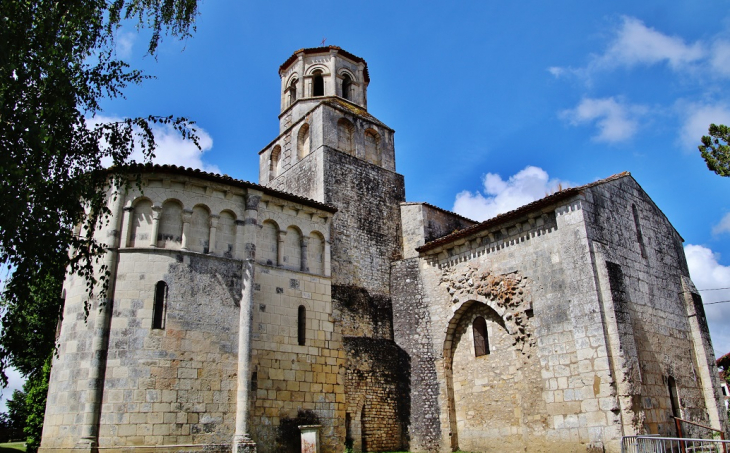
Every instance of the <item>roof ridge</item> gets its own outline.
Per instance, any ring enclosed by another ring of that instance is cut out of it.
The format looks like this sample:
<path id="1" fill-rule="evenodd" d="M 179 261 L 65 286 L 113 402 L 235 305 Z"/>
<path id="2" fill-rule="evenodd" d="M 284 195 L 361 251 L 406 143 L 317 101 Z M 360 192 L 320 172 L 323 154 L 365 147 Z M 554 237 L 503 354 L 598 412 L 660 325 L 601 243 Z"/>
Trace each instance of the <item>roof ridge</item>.
<path id="1" fill-rule="evenodd" d="M 541 206 L 556 202 L 577 194 L 586 189 L 626 177 L 632 175 L 627 170 L 610 176 L 606 178 L 589 183 L 580 186 L 564 189 L 531 202 L 512 210 L 487 219 L 465 229 L 456 231 L 450 234 L 429 242 L 416 248 L 417 251 L 421 252 L 430 250 L 456 239 L 470 235 L 486 229 L 494 224 L 513 218 L 521 216 Z"/>

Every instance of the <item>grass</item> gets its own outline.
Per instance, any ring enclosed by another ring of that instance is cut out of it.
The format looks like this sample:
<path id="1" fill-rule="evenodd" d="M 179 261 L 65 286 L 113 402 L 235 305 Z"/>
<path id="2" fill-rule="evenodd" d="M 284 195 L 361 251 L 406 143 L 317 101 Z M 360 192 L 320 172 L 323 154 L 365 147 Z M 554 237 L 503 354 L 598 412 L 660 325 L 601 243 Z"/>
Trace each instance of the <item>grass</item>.
<path id="1" fill-rule="evenodd" d="M 25 452 L 26 450 L 25 446 L 25 442 L 13 442 L 9 443 L 0 443 L 0 453 L 10 453 Z"/>

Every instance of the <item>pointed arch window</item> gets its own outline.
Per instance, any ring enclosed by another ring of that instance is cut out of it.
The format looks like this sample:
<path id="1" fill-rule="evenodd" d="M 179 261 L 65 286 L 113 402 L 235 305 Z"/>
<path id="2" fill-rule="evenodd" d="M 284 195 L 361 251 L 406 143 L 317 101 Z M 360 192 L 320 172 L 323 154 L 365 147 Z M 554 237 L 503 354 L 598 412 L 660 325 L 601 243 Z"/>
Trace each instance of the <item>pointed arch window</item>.
<path id="1" fill-rule="evenodd" d="M 489 348 L 488 335 L 486 323 L 485 319 L 482 317 L 476 317 L 473 322 L 473 333 L 475 352 L 475 357 L 486 355 L 490 353 Z"/>
<path id="2" fill-rule="evenodd" d="M 306 309 L 304 305 L 300 305 L 298 309 L 298 344 L 302 346 L 306 344 Z"/>
<path id="3" fill-rule="evenodd" d="M 350 100 L 351 96 L 352 80 L 348 74 L 344 74 L 342 80 L 342 97 L 345 99 Z"/>
<path id="4" fill-rule="evenodd" d="M 321 70 L 318 70 L 313 73 L 313 96 L 324 96 L 324 81 Z"/>
<path id="5" fill-rule="evenodd" d="M 166 305 L 168 293 L 168 285 L 163 281 L 158 281 L 155 287 L 155 291 L 153 315 L 153 320 L 152 329 L 165 329 Z"/>

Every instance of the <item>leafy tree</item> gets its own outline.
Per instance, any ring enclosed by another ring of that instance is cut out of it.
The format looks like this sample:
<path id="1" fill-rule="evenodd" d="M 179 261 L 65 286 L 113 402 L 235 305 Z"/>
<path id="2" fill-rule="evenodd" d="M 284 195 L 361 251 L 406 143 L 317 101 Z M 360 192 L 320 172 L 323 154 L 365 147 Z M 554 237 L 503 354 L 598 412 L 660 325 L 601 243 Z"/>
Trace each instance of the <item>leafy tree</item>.
<path id="1" fill-rule="evenodd" d="M 728 126 L 711 124 L 709 128 L 709 136 L 703 136 L 701 140 L 703 144 L 697 147 L 706 162 L 708 169 L 721 176 L 730 177 L 730 146 L 727 145 L 730 143 L 730 129 Z"/>
<path id="2" fill-rule="evenodd" d="M 141 83 L 149 77 L 116 57 L 114 36 L 123 23 L 149 29 L 148 53 L 154 57 L 164 34 L 183 39 L 190 37 L 198 11 L 197 0 L 0 0 L 0 213 L 0 265 L 11 268 L 11 275 L 2 288 L 2 331 L 0 335 L 0 374 L 6 384 L 5 368 L 11 365 L 17 367 L 28 379 L 26 400 L 31 409 L 25 418 L 33 433 L 38 433 L 42 422 L 41 394 L 47 382 L 47 370 L 43 368 L 54 350 L 54 331 L 60 308 L 60 287 L 65 271 L 74 272 L 86 278 L 89 297 L 103 295 L 107 280 L 104 272 L 95 273 L 94 269 L 104 251 L 105 244 L 78 232 L 94 231 L 109 218 L 106 202 L 110 187 L 124 187 L 129 178 L 120 173 L 135 149 L 141 150 L 146 159 L 152 159 L 155 149 L 154 124 L 166 124 L 197 143 L 193 124 L 186 119 L 155 115 L 108 123 L 88 121 L 100 112 L 101 100 L 123 97 L 125 87 Z M 102 162 L 113 164 L 109 170 L 105 170 Z"/>

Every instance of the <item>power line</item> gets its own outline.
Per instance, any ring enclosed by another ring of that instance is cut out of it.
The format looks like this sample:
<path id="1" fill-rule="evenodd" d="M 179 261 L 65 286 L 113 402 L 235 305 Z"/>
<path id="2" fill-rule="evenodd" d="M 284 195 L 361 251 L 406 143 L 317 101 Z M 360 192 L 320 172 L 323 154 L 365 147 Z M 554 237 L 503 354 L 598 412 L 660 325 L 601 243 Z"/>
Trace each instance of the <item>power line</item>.
<path id="1" fill-rule="evenodd" d="M 725 301 L 720 301 L 705 303 L 702 304 L 704 305 L 710 305 L 724 303 L 729 303 L 730 301 L 730 300 L 723 300 Z"/>
<path id="2" fill-rule="evenodd" d="M 722 290 L 726 290 L 730 289 L 730 287 L 725 287 L 727 288 L 719 288 L 703 289 L 697 290 L 701 292 L 704 291 L 713 291 Z"/>

